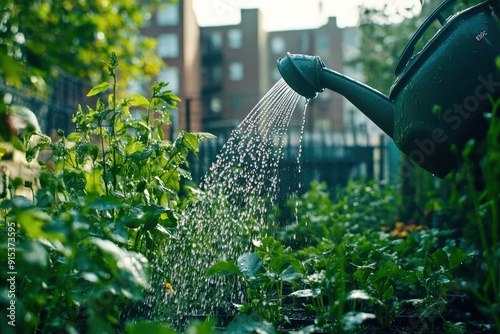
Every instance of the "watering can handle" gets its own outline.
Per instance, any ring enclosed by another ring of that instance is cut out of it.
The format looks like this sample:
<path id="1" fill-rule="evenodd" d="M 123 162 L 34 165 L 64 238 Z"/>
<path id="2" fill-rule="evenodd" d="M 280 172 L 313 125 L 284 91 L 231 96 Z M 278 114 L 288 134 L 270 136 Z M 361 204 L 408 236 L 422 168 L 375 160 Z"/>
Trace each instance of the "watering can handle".
<path id="1" fill-rule="evenodd" d="M 436 8 L 418 29 L 412 37 L 405 48 L 403 52 L 399 58 L 396 64 L 395 70 L 395 74 L 398 75 L 413 55 L 414 53 L 415 46 L 422 37 L 425 32 L 436 19 L 443 25 L 447 21 L 440 13 L 457 0 L 445 0 Z"/>
<path id="2" fill-rule="evenodd" d="M 443 25 L 447 21 L 440 13 L 457 0 L 444 0 L 430 15 L 419 28 L 415 33 L 408 43 L 403 52 L 396 63 L 395 72 L 396 75 L 399 75 L 401 71 L 406 65 L 413 55 L 415 50 L 415 46 L 420 39 L 421 39 L 423 34 L 436 19 Z M 486 0 L 492 7 L 496 15 L 500 17 L 500 5 L 499 0 Z"/>

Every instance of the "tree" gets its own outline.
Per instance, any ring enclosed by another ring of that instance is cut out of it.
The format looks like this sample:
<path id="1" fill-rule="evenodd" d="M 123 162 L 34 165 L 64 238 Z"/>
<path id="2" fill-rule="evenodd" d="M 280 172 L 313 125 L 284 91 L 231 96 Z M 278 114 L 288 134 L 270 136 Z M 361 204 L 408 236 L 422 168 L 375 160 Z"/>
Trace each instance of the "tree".
<path id="1" fill-rule="evenodd" d="M 145 22 L 149 11 L 160 0 L 116 0 L 112 1 L 92 0 L 81 1 L 69 0 L 0 0 L 0 76 L 6 80 L 7 85 L 33 85 L 37 88 L 43 88 L 44 83 L 54 74 L 54 69 L 59 68 L 70 74 L 93 83 L 101 81 L 104 60 L 108 59 L 113 50 L 122 61 L 121 68 L 123 72 L 127 72 L 127 76 L 151 75 L 157 73 L 161 60 L 154 54 L 155 40 L 139 35 L 139 27 Z M 166 0 L 173 3 L 178 0 Z"/>

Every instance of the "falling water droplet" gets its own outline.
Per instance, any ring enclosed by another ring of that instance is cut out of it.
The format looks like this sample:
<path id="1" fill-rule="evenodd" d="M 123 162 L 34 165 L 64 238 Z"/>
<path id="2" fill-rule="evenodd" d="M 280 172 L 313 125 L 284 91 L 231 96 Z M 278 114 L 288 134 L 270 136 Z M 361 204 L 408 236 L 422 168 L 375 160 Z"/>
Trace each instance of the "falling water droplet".
<path id="1" fill-rule="evenodd" d="M 284 147 L 289 123 L 301 97 L 288 86 L 284 81 L 280 80 L 259 102 L 231 135 L 200 184 L 201 196 L 183 211 L 176 233 L 161 246 L 165 251 L 161 258 L 153 264 L 153 286 L 160 284 L 167 278 L 176 294 L 169 294 L 167 301 L 164 291 L 150 295 L 148 301 L 153 305 L 159 305 L 152 312 L 164 312 L 164 314 L 150 314 L 149 318 L 167 318 L 172 325 L 179 326 L 183 316 L 219 312 L 231 312 L 227 305 L 242 304 L 244 296 L 240 283 L 223 276 L 204 276 L 205 271 L 218 261 L 233 259 L 252 249 L 252 240 L 258 240 L 272 233 L 266 219 L 269 212 L 276 205 L 279 186 L 279 167 L 284 154 Z M 302 130 L 299 141 L 302 141 L 307 103 L 303 112 Z M 298 168 L 300 173 L 301 143 L 297 157 Z"/>

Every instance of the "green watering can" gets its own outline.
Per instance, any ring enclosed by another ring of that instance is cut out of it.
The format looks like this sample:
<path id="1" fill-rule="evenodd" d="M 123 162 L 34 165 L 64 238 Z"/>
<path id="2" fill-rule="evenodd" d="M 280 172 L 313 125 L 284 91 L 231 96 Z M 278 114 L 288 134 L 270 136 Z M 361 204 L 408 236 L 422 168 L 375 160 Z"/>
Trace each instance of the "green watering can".
<path id="1" fill-rule="evenodd" d="M 485 1 L 444 19 L 441 13 L 456 0 L 448 0 L 441 3 L 419 28 L 409 42 L 398 60 L 395 70 L 396 78 L 388 96 L 360 82 L 327 68 L 322 60 L 316 56 L 289 54 L 278 61 L 278 68 L 283 78 L 291 88 L 306 98 L 312 98 L 326 89 L 338 92 L 349 100 L 387 134 L 392 138 L 400 150 L 414 162 L 431 173 L 441 178 L 456 168 L 458 161 L 454 147 L 462 148 L 469 139 L 483 137 L 488 129 L 484 114 L 492 110 L 491 98 L 500 97 L 500 72 L 496 65 L 500 51 L 500 6 L 497 0 Z M 415 54 L 415 45 L 435 20 L 439 20 L 443 26 L 426 44 L 421 51 Z M 410 169 L 401 173 L 411 173 Z"/>

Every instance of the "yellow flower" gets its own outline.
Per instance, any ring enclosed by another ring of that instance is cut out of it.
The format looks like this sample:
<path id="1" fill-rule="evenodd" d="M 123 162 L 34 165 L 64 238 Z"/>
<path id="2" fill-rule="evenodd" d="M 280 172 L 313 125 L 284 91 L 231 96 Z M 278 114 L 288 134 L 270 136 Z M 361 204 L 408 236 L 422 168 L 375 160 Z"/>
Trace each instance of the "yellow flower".
<path id="1" fill-rule="evenodd" d="M 165 285 L 164 285 L 166 289 L 170 291 L 172 293 L 174 293 L 174 291 L 170 283 L 165 283 Z"/>

